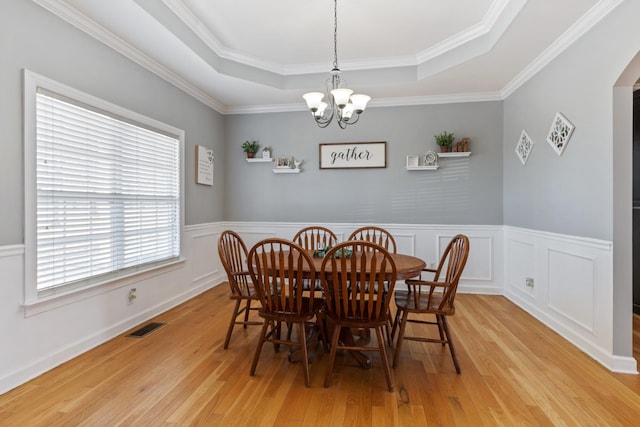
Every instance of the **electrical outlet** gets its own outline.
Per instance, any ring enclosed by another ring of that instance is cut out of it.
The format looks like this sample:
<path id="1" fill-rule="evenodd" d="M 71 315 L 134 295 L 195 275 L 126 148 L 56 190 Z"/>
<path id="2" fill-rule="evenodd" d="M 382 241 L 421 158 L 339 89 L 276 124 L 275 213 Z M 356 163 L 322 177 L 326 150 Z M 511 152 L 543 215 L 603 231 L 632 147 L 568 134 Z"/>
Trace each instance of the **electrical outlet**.
<path id="1" fill-rule="evenodd" d="M 525 280 L 525 286 L 528 287 L 533 288 L 534 286 L 534 279 L 530 277 L 526 277 Z"/>
<path id="2" fill-rule="evenodd" d="M 136 297 L 137 299 L 136 288 L 131 288 L 128 293 L 128 304 L 131 304 L 135 301 Z"/>

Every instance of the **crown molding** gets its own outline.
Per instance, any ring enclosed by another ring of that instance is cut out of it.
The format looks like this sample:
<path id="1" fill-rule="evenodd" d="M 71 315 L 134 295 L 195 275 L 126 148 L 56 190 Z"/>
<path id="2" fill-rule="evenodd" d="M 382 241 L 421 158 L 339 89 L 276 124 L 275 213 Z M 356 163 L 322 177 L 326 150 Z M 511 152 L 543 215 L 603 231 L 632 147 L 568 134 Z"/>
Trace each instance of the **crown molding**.
<path id="1" fill-rule="evenodd" d="M 386 98 L 374 99 L 368 104 L 367 108 L 412 106 L 425 105 L 478 102 L 499 101 L 503 100 L 499 92 L 487 92 L 485 93 L 476 93 L 411 97 Z M 272 113 L 308 111 L 306 105 L 302 102 L 298 103 L 250 106 L 228 107 L 225 114 L 249 114 Z"/>
<path id="2" fill-rule="evenodd" d="M 525 83 L 555 59 L 559 55 L 614 9 L 624 1 L 622 0 L 600 0 L 584 15 L 536 58 L 512 80 L 500 91 L 502 99 L 505 99 L 512 94 Z"/>
<path id="3" fill-rule="evenodd" d="M 226 112 L 225 106 L 219 102 L 162 65 L 86 16 L 78 12 L 72 7 L 60 0 L 32 0 L 37 4 L 67 22 L 119 53 L 163 79 L 221 114 Z"/>
<path id="4" fill-rule="evenodd" d="M 394 68 L 411 66 L 415 67 L 430 61 L 443 62 L 435 68 L 442 69 L 449 68 L 458 64 L 464 59 L 455 55 L 444 57 L 444 53 L 452 53 L 458 50 L 463 50 L 468 44 L 486 36 L 494 42 L 473 51 L 472 56 L 477 56 L 486 52 L 500 37 L 528 0 L 494 0 L 482 20 L 468 29 L 414 55 L 399 56 L 347 61 L 341 61 L 342 68 L 350 71 Z M 165 5 L 199 38 L 220 58 L 285 76 L 321 73 L 330 69 L 330 63 L 314 63 L 292 64 L 288 65 L 260 59 L 229 48 L 219 41 L 194 13 L 186 6 L 182 0 L 162 0 Z"/>
<path id="5" fill-rule="evenodd" d="M 284 76 L 311 74 L 327 72 L 330 68 L 330 62 L 292 64 L 288 65 L 260 59 L 226 47 L 181 0 L 162 0 L 165 5 L 198 37 L 220 58 L 228 60 L 267 71 Z M 365 70 L 383 68 L 389 68 L 409 66 L 416 66 L 416 57 L 410 54 L 409 56 L 399 57 L 380 58 L 364 60 L 341 61 L 342 68 L 352 70 Z"/>
<path id="6" fill-rule="evenodd" d="M 397 107 L 406 106 L 429 105 L 445 104 L 462 103 L 500 101 L 503 99 L 498 92 L 487 92 L 483 93 L 467 93 L 444 95 L 436 95 L 412 97 L 385 98 L 372 100 L 368 107 Z"/>
<path id="7" fill-rule="evenodd" d="M 492 40 L 497 41 L 528 0 L 494 0 L 482 20 L 478 23 L 461 32 L 446 39 L 432 47 L 419 52 L 416 56 L 416 61 L 417 65 L 423 64 L 447 53 L 461 48 L 475 40 L 488 34 Z M 475 52 L 476 56 L 485 52 Z"/>
<path id="8" fill-rule="evenodd" d="M 229 48 L 219 41 L 215 36 L 193 13 L 181 0 L 161 0 L 191 31 L 211 49 L 214 54 L 220 58 L 246 65 L 281 75 L 287 75 L 286 68 L 281 64 L 271 61 L 265 61 Z"/>

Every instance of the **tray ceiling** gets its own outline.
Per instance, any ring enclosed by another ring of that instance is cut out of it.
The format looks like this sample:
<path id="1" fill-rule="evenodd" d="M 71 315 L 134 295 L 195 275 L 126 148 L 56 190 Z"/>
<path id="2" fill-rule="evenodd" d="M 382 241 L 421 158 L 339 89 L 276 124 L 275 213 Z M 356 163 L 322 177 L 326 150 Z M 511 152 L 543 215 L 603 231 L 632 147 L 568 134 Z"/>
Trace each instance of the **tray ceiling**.
<path id="1" fill-rule="evenodd" d="M 371 106 L 400 105 L 502 99 L 552 59 L 621 2 L 616 0 L 395 0 L 338 0 L 338 60 L 349 87 L 372 96 Z M 229 113 L 302 110 L 306 108 L 300 94 L 313 90 L 322 90 L 333 61 L 333 0 L 119 0 L 33 0 L 39 4 L 219 111 Z"/>

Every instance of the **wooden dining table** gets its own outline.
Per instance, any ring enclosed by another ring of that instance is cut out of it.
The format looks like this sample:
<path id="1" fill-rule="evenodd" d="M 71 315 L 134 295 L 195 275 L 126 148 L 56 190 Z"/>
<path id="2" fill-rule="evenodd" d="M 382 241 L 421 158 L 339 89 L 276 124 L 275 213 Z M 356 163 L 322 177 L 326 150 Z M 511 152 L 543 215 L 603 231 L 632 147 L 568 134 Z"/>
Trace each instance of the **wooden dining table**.
<path id="1" fill-rule="evenodd" d="M 426 266 L 425 262 L 421 259 L 410 255 L 390 253 L 390 256 L 394 261 L 396 268 L 397 280 L 404 280 L 418 276 Z M 312 258 L 313 259 L 314 267 L 318 276 L 322 265 L 323 257 L 313 257 L 313 251 L 308 251 Z"/>

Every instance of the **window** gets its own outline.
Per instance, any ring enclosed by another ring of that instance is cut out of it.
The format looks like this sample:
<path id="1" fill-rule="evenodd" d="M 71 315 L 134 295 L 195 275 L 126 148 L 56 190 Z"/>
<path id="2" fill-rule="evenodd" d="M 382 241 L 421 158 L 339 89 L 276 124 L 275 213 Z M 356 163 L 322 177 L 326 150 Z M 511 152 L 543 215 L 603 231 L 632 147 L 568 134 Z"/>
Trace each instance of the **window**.
<path id="1" fill-rule="evenodd" d="M 25 71 L 25 190 L 26 200 L 25 249 L 27 272 L 27 302 L 74 288 L 90 286 L 176 260 L 180 254 L 181 216 L 181 159 L 183 132 L 92 97 L 45 78 Z"/>

